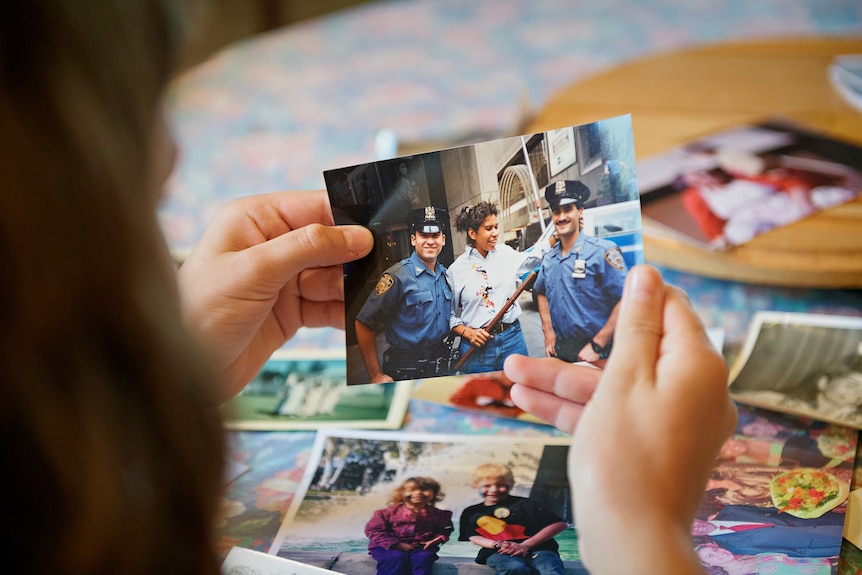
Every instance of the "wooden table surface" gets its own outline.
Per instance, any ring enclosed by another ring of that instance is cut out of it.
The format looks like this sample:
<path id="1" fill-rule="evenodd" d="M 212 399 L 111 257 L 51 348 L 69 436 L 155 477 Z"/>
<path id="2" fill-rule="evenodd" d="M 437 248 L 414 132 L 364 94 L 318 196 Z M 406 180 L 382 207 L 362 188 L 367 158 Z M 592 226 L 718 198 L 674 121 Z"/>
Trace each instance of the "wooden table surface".
<path id="1" fill-rule="evenodd" d="M 530 133 L 631 113 L 637 156 L 640 160 L 725 127 L 783 117 L 849 142 L 862 145 L 862 114 L 847 105 L 828 83 L 827 68 L 835 54 L 862 53 L 862 38 L 820 38 L 724 43 L 658 55 L 634 61 L 569 86 L 552 98 L 525 130 Z M 673 239 L 651 235 L 648 226 L 644 227 L 645 257 L 653 263 L 707 276 L 761 284 L 815 287 L 862 288 L 862 197 L 853 202 L 827 210 L 797 223 L 768 232 L 739 247 L 726 251 L 709 251 Z"/>

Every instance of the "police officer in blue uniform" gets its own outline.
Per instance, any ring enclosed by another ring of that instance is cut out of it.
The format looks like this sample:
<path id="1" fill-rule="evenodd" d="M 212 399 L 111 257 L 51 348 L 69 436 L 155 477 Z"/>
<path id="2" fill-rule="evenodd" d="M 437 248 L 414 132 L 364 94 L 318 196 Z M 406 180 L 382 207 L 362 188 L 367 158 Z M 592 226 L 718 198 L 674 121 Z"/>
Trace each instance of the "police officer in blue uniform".
<path id="1" fill-rule="evenodd" d="M 582 233 L 584 204 L 591 194 L 589 188 L 580 181 L 562 180 L 545 187 L 545 198 L 552 211 L 552 219 L 559 242 L 545 256 L 533 290 L 537 300 L 545 342 L 546 354 L 571 362 L 584 361 L 594 363 L 607 358 L 611 348 L 618 309 L 627 270 L 620 248 L 611 241 Z"/>
<path id="2" fill-rule="evenodd" d="M 359 349 L 371 383 L 445 375 L 449 373 L 450 349 L 447 339 L 451 310 L 452 290 L 447 281 L 446 268 L 436 260 L 446 242 L 445 229 L 446 211 L 432 206 L 414 210 L 410 241 L 415 250 L 410 256 L 387 269 L 380 277 L 374 289 L 357 315 L 355 325 Z M 384 352 L 382 367 L 378 355 L 377 336 L 382 330 L 390 347 Z"/>

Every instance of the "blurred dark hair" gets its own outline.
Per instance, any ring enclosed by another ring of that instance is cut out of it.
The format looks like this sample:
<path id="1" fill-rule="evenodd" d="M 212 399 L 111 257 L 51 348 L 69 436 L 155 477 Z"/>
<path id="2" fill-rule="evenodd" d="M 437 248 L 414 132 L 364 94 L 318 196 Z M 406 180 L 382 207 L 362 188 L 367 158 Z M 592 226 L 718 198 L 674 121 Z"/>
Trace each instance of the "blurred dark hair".
<path id="1" fill-rule="evenodd" d="M 706 490 L 698 512 L 697 517 L 706 521 L 724 508 L 725 504 L 720 498 L 726 493 L 727 489 L 722 487 Z"/>
<path id="2" fill-rule="evenodd" d="M 159 143 L 162 95 L 184 43 L 189 6 L 180 0 L 31 0 L 0 5 L 0 190 L 0 322 L 0 458 L 5 464 L 0 484 L 7 497 L 0 530 L 8 550 L 4 568 L 7 572 L 66 574 L 218 573 L 212 522 L 218 507 L 224 449 L 221 422 L 214 407 L 217 383 L 182 326 L 174 274 L 155 214 L 162 180 L 155 169 L 165 154 Z"/>

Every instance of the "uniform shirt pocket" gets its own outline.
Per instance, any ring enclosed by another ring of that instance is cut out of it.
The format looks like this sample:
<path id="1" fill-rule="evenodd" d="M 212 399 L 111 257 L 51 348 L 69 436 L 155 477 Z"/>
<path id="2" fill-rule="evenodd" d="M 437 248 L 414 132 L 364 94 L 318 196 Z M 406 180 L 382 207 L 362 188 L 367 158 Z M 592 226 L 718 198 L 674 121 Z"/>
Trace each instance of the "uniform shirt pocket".
<path id="1" fill-rule="evenodd" d="M 412 320 L 420 320 L 423 312 L 433 300 L 433 294 L 429 291 L 422 291 L 418 292 L 412 292 L 406 295 L 405 301 L 406 307 L 405 313 Z"/>

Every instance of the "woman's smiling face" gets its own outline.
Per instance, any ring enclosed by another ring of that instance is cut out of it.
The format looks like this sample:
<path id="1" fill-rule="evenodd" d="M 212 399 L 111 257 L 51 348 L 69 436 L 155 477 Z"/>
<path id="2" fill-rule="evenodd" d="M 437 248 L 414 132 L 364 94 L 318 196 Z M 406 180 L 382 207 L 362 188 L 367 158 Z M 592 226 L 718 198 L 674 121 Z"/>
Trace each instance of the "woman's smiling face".
<path id="1" fill-rule="evenodd" d="M 474 246 L 484 257 L 489 252 L 495 250 L 499 235 L 499 226 L 496 215 L 488 215 L 479 226 L 477 230 L 470 229 L 468 232 L 470 237 L 474 242 Z"/>

